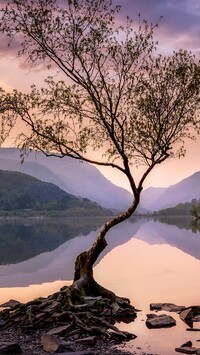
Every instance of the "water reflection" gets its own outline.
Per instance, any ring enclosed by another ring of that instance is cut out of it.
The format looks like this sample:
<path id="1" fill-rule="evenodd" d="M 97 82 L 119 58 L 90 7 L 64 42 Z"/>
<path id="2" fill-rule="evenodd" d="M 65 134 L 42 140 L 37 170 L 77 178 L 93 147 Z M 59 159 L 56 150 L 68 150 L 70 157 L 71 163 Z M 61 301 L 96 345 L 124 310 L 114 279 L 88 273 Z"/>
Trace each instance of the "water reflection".
<path id="1" fill-rule="evenodd" d="M 10 221 L 0 221 L 0 263 L 0 287 L 12 287 L 25 286 L 47 282 L 53 282 L 57 280 L 69 280 L 73 279 L 74 263 L 77 255 L 90 247 L 96 236 L 100 227 L 105 220 L 98 219 L 86 219 L 50 220 L 34 221 L 30 219 L 23 221 L 16 220 Z M 190 229 L 185 228 L 179 218 L 177 226 L 162 219 L 161 221 L 150 219 L 132 219 L 121 224 L 112 229 L 108 234 L 108 246 L 99 258 L 98 263 L 116 247 L 126 243 L 132 238 L 142 241 L 150 245 L 170 245 L 197 259 L 200 259 L 200 233 L 195 233 Z"/>
<path id="2" fill-rule="evenodd" d="M 170 355 L 175 354 L 174 348 L 191 339 L 195 347 L 197 338 L 195 332 L 186 332 L 186 326 L 175 313 L 173 317 L 177 320 L 177 326 L 171 329 L 148 330 L 145 324 L 146 314 L 150 312 L 149 303 L 165 302 L 188 306 L 199 304 L 200 286 L 198 279 L 200 271 L 200 234 L 198 230 L 190 227 L 191 220 L 171 219 L 160 220 L 147 219 L 129 220 L 119 225 L 110 231 L 107 238 L 109 244 L 95 268 L 95 277 L 99 283 L 118 294 L 129 298 L 134 306 L 142 311 L 133 323 L 122 325 L 123 329 L 137 334 L 138 338 L 128 345 L 133 347 L 133 354 L 137 347 L 141 348 L 140 352 Z M 98 232 L 98 227 L 104 222 L 99 220 L 97 224 L 89 225 L 89 221 L 82 222 L 75 219 L 71 226 L 64 222 L 63 226 L 60 221 L 55 221 L 57 226 L 53 227 L 54 221 L 41 221 L 38 225 L 41 229 L 32 236 L 27 234 L 22 243 L 20 237 L 20 231 L 18 234 L 21 245 L 30 239 L 28 247 L 40 250 L 40 254 L 34 256 L 30 259 L 7 265 L 0 265 L 1 303 L 11 298 L 23 301 L 39 296 L 45 296 L 55 291 L 72 279 L 74 262 L 77 255 L 82 251 L 88 249 Z M 45 236 L 46 243 L 42 242 L 43 235 L 45 230 L 44 223 L 50 224 L 51 237 Z M 42 248 L 38 245 L 34 246 L 34 239 L 37 244 L 42 244 Z M 3 234 L 0 240 L 2 240 L 1 248 L 3 248 Z M 13 236 L 13 241 L 11 250 L 15 245 Z M 77 223 L 82 223 L 79 230 Z M 25 225 L 31 224 L 27 219 Z M 72 233 L 64 234 L 71 229 Z M 56 230 L 64 231 L 57 234 Z M 4 240 L 5 246 L 9 243 Z"/>
<path id="3" fill-rule="evenodd" d="M 80 234 L 84 236 L 90 233 L 89 232 L 96 229 L 106 220 L 102 218 L 81 218 L 77 219 L 71 218 L 47 218 L 41 219 L 27 218 L 25 219 L 0 219 L 0 265 L 22 262 L 21 261 L 27 260 L 41 253 L 52 251 L 67 241 Z"/>
<path id="4" fill-rule="evenodd" d="M 191 219 L 177 218 L 172 218 L 168 218 L 154 219 L 146 219 L 141 226 L 139 239 L 145 241 L 149 244 L 167 244 L 176 248 L 200 260 L 200 231 L 192 229 Z"/>
<path id="5" fill-rule="evenodd" d="M 199 305 L 200 285 L 199 281 L 200 265 L 200 233 L 196 234 L 189 230 L 172 225 L 163 222 L 151 220 L 144 220 L 139 229 L 131 240 L 112 251 L 111 255 L 107 255 L 95 268 L 95 276 L 98 282 L 104 286 L 111 289 L 117 294 L 128 297 L 136 308 L 141 309 L 136 320 L 133 323 L 127 324 L 120 323 L 120 328 L 136 334 L 139 337 L 127 345 L 133 353 L 139 349 L 138 353 L 143 353 L 165 355 L 177 354 L 174 349 L 189 340 L 191 340 L 194 346 L 199 347 L 197 332 L 186 332 L 187 325 L 185 325 L 176 313 L 170 314 L 176 319 L 177 325 L 173 329 L 148 329 L 145 324 L 146 314 L 150 313 L 149 303 L 173 303 L 186 306 Z"/>
<path id="6" fill-rule="evenodd" d="M 95 221 L 86 219 L 85 221 L 74 219 L 70 229 L 73 233 L 69 234 L 69 223 L 67 224 L 61 225 L 61 221 L 57 221 L 56 224 L 59 230 L 63 230 L 63 233 L 60 234 L 53 229 L 54 227 L 56 231 L 56 226 L 53 227 L 53 221 L 51 222 L 50 227 L 51 233 L 46 235 L 45 242 L 42 243 L 42 250 L 40 247 L 40 241 L 43 237 L 43 234 L 37 236 L 36 241 L 32 235 L 31 241 L 35 246 L 30 244 L 28 235 L 27 240 L 29 247 L 23 246 L 24 250 L 31 248 L 35 250 L 40 250 L 40 254 L 28 259 L 15 264 L 11 263 L 7 265 L 0 265 L 0 287 L 8 287 L 27 286 L 31 284 L 38 284 L 46 282 L 52 282 L 58 280 L 69 280 L 73 279 L 74 263 L 77 255 L 89 248 L 96 237 L 99 229 L 100 228 L 94 227 Z M 119 225 L 118 228 L 114 228 L 108 235 L 109 245 L 102 254 L 101 259 L 114 248 L 118 245 L 125 243 L 133 236 L 140 227 L 141 221 L 137 221 L 137 222 Z M 56 249 L 51 250 L 53 244 L 57 244 L 61 244 Z M 93 231 L 85 235 L 83 232 L 89 229 Z M 10 248 L 10 252 L 12 256 L 12 251 L 15 246 L 13 244 Z M 65 232 L 67 236 L 65 242 L 61 243 L 59 242 L 64 240 Z M 101 218 L 97 223 L 102 225 L 103 222 Z M 13 254 L 17 254 L 18 249 L 17 247 Z M 79 223 L 83 223 L 82 227 L 80 227 Z M 42 233 L 44 233 L 44 225 L 43 228 Z M 78 231 L 82 230 L 82 234 Z M 54 242 L 53 238 L 57 239 Z M 24 244 L 26 241 L 24 238 Z M 52 239 L 52 245 L 50 242 Z M 47 231 L 47 226 L 45 230 Z"/>

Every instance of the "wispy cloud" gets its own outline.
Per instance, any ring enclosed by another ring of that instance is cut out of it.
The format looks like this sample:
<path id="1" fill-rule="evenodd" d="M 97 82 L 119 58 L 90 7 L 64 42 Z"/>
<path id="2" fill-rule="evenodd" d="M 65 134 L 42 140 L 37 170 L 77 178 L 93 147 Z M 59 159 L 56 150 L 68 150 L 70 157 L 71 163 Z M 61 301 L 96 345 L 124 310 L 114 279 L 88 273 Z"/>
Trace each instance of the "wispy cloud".
<path id="1" fill-rule="evenodd" d="M 160 49 L 165 53 L 169 53 L 173 50 L 177 50 L 181 48 L 187 49 L 200 54 L 200 0 L 113 0 L 113 5 L 121 5 L 120 21 L 125 23 L 127 15 L 131 17 L 137 25 L 138 19 L 138 14 L 140 13 L 142 19 L 146 19 L 154 23 L 158 21 L 161 16 L 163 17 L 159 23 L 159 28 L 156 32 L 156 37 L 158 38 L 160 45 Z M 19 47 L 19 44 L 15 39 L 8 49 L 8 42 L 6 38 L 0 35 L 0 58 L 8 55 L 13 57 L 17 55 L 17 51 Z M 0 7 L 6 4 L 7 0 L 0 0 Z"/>
<path id="2" fill-rule="evenodd" d="M 127 13 L 136 23 L 137 21 L 139 12 L 143 19 L 156 23 L 162 15 L 162 17 L 157 34 L 162 46 L 164 46 L 165 41 L 165 47 L 173 50 L 182 48 L 197 51 L 200 49 L 200 0 L 114 0 L 114 4 L 120 4 L 122 7 L 120 16 L 122 21 L 126 19 Z"/>

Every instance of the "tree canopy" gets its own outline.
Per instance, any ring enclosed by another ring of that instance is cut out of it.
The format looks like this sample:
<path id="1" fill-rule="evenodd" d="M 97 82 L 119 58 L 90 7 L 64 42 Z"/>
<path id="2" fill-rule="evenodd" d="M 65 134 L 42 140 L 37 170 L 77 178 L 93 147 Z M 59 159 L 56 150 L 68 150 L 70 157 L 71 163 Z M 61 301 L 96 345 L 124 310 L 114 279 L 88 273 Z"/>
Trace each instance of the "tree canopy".
<path id="1" fill-rule="evenodd" d="M 22 133 L 18 138 L 18 144 L 24 148 L 36 148 L 45 152 L 56 153 L 102 165 L 115 167 L 127 175 L 133 191 L 137 189 L 130 171 L 130 164 L 145 164 L 148 172 L 157 164 L 169 157 L 184 155 L 184 139 L 194 137 L 192 129 L 199 134 L 199 93 L 200 71 L 199 64 L 191 53 L 181 50 L 168 57 L 156 54 L 157 45 L 153 37 L 156 26 L 139 19 L 138 30 L 134 32 L 132 20 L 128 18 L 125 28 L 117 25 L 117 14 L 120 10 L 119 6 L 114 9 L 110 0 L 93 1 L 89 0 L 70 0 L 63 2 L 54 0 L 34 1 L 13 0 L 2 11 L 0 30 L 10 38 L 10 46 L 14 40 L 19 43 L 19 54 L 31 68 L 40 66 L 58 70 L 63 78 L 59 81 L 56 76 L 47 78 L 43 89 L 39 89 L 34 84 L 29 93 L 21 93 L 16 90 L 10 94 L 1 91 L 1 105 L 4 118 L 12 117 L 12 124 L 20 118 L 31 128 L 30 134 Z M 102 159 L 96 158 L 94 154 L 92 160 L 87 153 L 89 147 L 96 151 L 103 151 Z M 140 189 L 144 179 L 144 175 L 139 184 Z"/>
<path id="2" fill-rule="evenodd" d="M 133 201 L 128 209 L 104 224 L 90 250 L 78 256 L 75 267 L 74 284 L 76 288 L 84 288 L 97 293 L 104 292 L 93 279 L 92 268 L 99 255 L 107 244 L 105 237 L 108 230 L 132 215 L 139 203 L 144 180 L 155 166 L 170 157 L 184 156 L 184 139 L 194 139 L 194 133 L 198 134 L 200 130 L 199 106 L 200 100 L 200 65 L 192 54 L 182 49 L 169 56 L 157 55 L 157 44 L 154 38 L 154 31 L 158 27 L 139 18 L 138 29 L 134 30 L 134 22 L 128 17 L 125 26 L 118 25 L 119 7 L 113 7 L 111 0 L 29 0 L 12 0 L 1 11 L 0 33 L 6 35 L 10 40 L 10 46 L 14 40 L 19 48 L 18 56 L 24 59 L 26 65 L 32 70 L 36 67 L 41 70 L 45 68 L 55 70 L 55 75 L 47 77 L 44 87 L 40 89 L 33 85 L 29 93 L 22 93 L 16 90 L 9 94 L 1 89 L 0 102 L 2 120 L 12 126 L 21 119 L 29 129 L 18 136 L 17 143 L 23 149 L 37 148 L 47 155 L 67 156 L 99 165 L 116 168 L 127 176 L 133 195 Z M 143 164 L 146 168 L 137 184 L 131 169 L 132 164 Z M 92 148 L 94 153 L 91 159 L 88 154 L 88 148 Z M 94 154 L 101 151 L 102 156 Z"/>

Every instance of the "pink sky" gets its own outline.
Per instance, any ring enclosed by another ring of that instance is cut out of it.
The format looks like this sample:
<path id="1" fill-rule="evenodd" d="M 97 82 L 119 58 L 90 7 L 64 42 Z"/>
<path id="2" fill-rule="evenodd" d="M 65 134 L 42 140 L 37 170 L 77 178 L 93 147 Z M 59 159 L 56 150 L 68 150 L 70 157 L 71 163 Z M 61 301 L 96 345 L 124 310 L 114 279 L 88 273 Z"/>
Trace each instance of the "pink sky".
<path id="1" fill-rule="evenodd" d="M 133 18 L 136 24 L 138 12 L 141 17 L 154 22 L 158 20 L 160 16 L 164 16 L 156 33 L 156 37 L 159 41 L 159 50 L 165 54 L 170 54 L 174 50 L 182 48 L 193 51 L 200 58 L 200 0 L 114 0 L 114 4 L 122 3 L 122 10 L 120 15 L 120 19 L 123 23 L 127 14 Z M 16 56 L 16 47 L 8 48 L 4 39 L 0 37 L 0 86 L 10 91 L 14 88 L 23 91 L 29 90 L 30 85 L 34 83 L 40 86 L 46 76 L 51 73 L 41 70 L 37 72 L 30 71 L 26 68 L 24 68 L 22 64 Z M 195 172 L 200 170 L 200 138 L 195 142 L 186 142 L 187 152 L 186 157 L 179 160 L 172 159 L 167 161 L 153 171 L 146 182 L 145 187 L 152 186 L 167 186 L 177 182 Z M 125 179 L 117 172 L 112 169 L 100 168 L 104 175 L 118 185 L 129 188 L 129 186 Z M 134 167 L 136 178 L 140 176 L 140 171 Z M 0 0 L 0 4 L 8 2 L 4 0 Z"/>

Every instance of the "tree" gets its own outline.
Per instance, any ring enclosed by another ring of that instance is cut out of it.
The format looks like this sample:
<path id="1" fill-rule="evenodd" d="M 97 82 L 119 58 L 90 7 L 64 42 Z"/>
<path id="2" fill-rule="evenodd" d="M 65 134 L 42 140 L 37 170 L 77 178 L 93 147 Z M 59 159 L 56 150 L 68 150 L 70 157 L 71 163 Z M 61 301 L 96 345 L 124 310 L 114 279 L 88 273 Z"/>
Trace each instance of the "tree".
<path id="1" fill-rule="evenodd" d="M 200 218 L 200 203 L 197 203 L 193 205 L 192 206 L 190 210 L 191 215 L 197 220 L 199 220 Z"/>
<path id="2" fill-rule="evenodd" d="M 125 175 L 129 181 L 133 197 L 133 201 L 128 209 L 104 224 L 91 248 L 77 257 L 73 285 L 74 289 L 84 288 L 87 293 L 97 294 L 106 291 L 93 279 L 93 266 L 100 254 L 107 245 L 106 233 L 114 226 L 130 217 L 135 211 L 139 203 L 144 181 L 153 169 L 170 157 L 180 157 L 185 155 L 184 142 L 186 138 L 195 139 L 192 132 L 199 133 L 199 116 L 200 66 L 191 53 L 181 50 L 170 56 L 156 55 L 157 44 L 154 40 L 154 30 L 158 26 L 139 20 L 138 30 L 134 33 L 132 20 L 128 18 L 125 28 L 116 24 L 120 7 L 113 8 L 111 0 L 67 0 L 62 2 L 57 0 L 13 0 L 1 10 L 0 32 L 9 37 L 11 46 L 13 40 L 19 43 L 19 54 L 31 68 L 38 67 L 59 70 L 60 80 L 56 76 L 47 78 L 43 89 L 38 89 L 34 84 L 29 93 L 22 93 L 15 90 L 11 93 L 1 92 L 3 118 L 10 117 L 17 122 L 21 119 L 31 129 L 18 135 L 17 145 L 25 151 L 32 148 L 40 150 L 46 155 L 65 156 L 102 166 L 113 167 Z M 137 185 L 134 177 L 132 165 L 138 166 L 140 164 L 144 165 L 145 169 Z M 89 146 L 94 152 L 92 159 L 88 154 Z M 101 159 L 98 152 L 103 152 Z"/>

